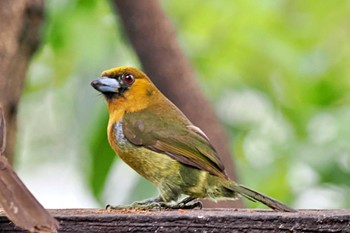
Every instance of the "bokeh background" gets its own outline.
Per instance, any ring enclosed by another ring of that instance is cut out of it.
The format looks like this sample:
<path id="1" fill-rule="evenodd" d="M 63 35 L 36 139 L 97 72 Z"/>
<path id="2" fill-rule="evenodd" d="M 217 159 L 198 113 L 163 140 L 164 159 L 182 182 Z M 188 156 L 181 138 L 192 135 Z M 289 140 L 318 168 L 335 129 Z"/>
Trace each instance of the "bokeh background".
<path id="1" fill-rule="evenodd" d="M 214 107 L 228 134 L 240 181 L 247 186 L 270 195 L 296 208 L 350 208 L 350 134 L 350 20 L 350 0 L 331 1 L 275 0 L 248 1 L 244 0 L 199 1 L 176 1 L 162 0 L 161 4 L 176 29 L 179 42 L 197 73 L 197 77 L 203 91 Z M 47 208 L 102 207 L 106 204 L 122 204 L 156 195 L 157 190 L 117 158 L 107 144 L 106 129 L 108 115 L 104 100 L 89 84 L 105 69 L 122 65 L 140 66 L 136 56 L 123 31 L 109 1 L 105 0 L 78 1 L 48 0 L 46 4 L 46 21 L 42 31 L 43 42 L 31 63 L 19 109 L 18 140 L 16 151 L 15 166 L 20 176 L 40 202 Z M 264 207 L 258 203 L 245 202 L 250 207 Z"/>

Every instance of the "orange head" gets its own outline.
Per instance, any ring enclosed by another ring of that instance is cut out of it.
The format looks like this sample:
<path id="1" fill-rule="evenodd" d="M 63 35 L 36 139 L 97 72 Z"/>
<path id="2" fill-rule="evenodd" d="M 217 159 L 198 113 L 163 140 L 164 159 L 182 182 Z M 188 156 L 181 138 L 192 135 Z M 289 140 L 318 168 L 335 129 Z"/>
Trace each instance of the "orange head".
<path id="1" fill-rule="evenodd" d="M 132 112 L 139 111 L 143 109 L 148 107 L 151 102 L 157 101 L 157 97 L 160 93 L 159 91 L 147 76 L 141 71 L 133 67 L 127 66 L 123 66 L 121 67 L 113 68 L 102 72 L 101 77 L 91 82 L 91 84 L 95 89 L 103 94 L 107 102 L 110 113 L 116 110 L 124 112 Z"/>

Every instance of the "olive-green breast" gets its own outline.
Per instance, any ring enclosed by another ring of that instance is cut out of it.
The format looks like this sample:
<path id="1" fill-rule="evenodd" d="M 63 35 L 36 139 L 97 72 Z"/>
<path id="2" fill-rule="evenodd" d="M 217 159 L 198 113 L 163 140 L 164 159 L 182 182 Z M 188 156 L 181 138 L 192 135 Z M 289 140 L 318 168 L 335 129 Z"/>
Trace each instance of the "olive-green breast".
<path id="1" fill-rule="evenodd" d="M 137 146 L 129 142 L 126 138 L 123 131 L 123 120 L 122 120 L 114 124 L 114 125 L 109 133 L 109 140 L 112 147 L 116 152 L 121 159 L 137 172 L 144 177 L 154 184 L 157 185 L 163 181 L 171 176 L 178 175 L 180 163 L 165 154 L 155 152 L 142 146 Z"/>

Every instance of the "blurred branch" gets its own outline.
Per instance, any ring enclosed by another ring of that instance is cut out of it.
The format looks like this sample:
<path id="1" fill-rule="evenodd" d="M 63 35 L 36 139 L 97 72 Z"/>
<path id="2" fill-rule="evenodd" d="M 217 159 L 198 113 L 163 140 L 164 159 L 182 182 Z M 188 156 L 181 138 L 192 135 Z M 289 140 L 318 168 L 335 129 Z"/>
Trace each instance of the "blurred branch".
<path id="1" fill-rule="evenodd" d="M 13 170 L 11 166 L 7 160 L 5 156 L 0 156 L 0 203 L 9 219 L 17 226 L 32 232 L 52 232 L 56 231 L 58 227 L 58 223 L 44 208 L 36 199 L 24 184 Z"/>
<path id="2" fill-rule="evenodd" d="M 12 164 L 13 158 L 16 135 L 16 116 L 18 104 L 22 91 L 28 64 L 32 55 L 38 47 L 39 41 L 39 32 L 43 19 L 43 0 L 2 0 L 0 3 L 0 26 L 1 30 L 0 37 L 0 71 L 0 102 L 3 107 L 8 128 L 7 133 L 7 144 L 5 153 Z"/>
<path id="3" fill-rule="evenodd" d="M 13 159 L 16 131 L 16 116 L 18 104 L 22 91 L 28 64 L 32 55 L 36 49 L 39 43 L 39 32 L 40 26 L 43 20 L 43 0 L 4 0 L 0 2 L 0 26 L 1 30 L 0 37 L 0 97 L 0 104 L 3 106 L 0 109 L 0 190 L 0 204 L 11 221 L 18 226 L 32 232 L 52 232 L 57 230 L 58 223 L 43 207 L 35 198 L 26 187 L 11 167 L 10 163 Z M 5 155 L 9 157 L 9 161 L 6 159 Z M 8 127 L 5 126 L 8 121 Z"/>
<path id="4" fill-rule="evenodd" d="M 9 219 L 14 222 L 17 226 L 32 232 L 51 232 L 56 231 L 58 227 L 58 223 L 43 207 L 35 198 L 23 183 L 14 171 L 4 155 L 5 147 L 6 124 L 2 108 L 0 107 L 0 173 L 0 203 Z"/>
<path id="5" fill-rule="evenodd" d="M 6 126 L 5 119 L 2 106 L 0 104 L 0 155 L 1 157 L 4 153 L 6 146 Z"/>
<path id="6" fill-rule="evenodd" d="M 161 8 L 159 1 L 155 0 L 143 1 L 136 1 L 114 0 L 113 2 L 117 9 L 126 32 L 143 66 L 145 73 L 149 75 L 160 90 L 183 111 L 194 124 L 198 126 L 208 135 L 226 167 L 226 172 L 231 179 L 237 180 L 229 147 L 227 137 L 207 99 L 203 95 L 195 78 L 195 74 L 188 60 L 182 51 L 176 39 L 176 34 L 174 29 Z M 222 202 L 214 206 L 234 207 L 242 206 L 242 202 L 238 201 L 234 203 L 230 202 Z M 206 207 L 215 205 L 206 203 Z"/>

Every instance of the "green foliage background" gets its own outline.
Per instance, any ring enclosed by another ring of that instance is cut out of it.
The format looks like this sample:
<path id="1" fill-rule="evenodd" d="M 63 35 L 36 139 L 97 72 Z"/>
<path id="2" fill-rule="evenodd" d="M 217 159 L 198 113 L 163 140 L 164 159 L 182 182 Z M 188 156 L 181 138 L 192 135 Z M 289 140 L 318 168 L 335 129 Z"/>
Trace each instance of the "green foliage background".
<path id="1" fill-rule="evenodd" d="M 161 3 L 177 31 L 178 39 L 196 71 L 200 85 L 216 109 L 217 113 L 228 132 L 241 183 L 270 195 L 297 208 L 349 208 L 350 166 L 350 104 L 350 20 L 350 1 L 342 0 L 332 1 L 274 0 L 248 1 L 244 0 L 198 1 L 163 1 Z M 156 190 L 144 180 L 121 164 L 108 145 L 106 136 L 107 112 L 103 99 L 90 87 L 89 82 L 98 76 L 103 70 L 120 65 L 140 65 L 109 2 L 105 0 L 73 0 L 67 1 L 51 0 L 46 2 L 47 18 L 42 32 L 43 42 L 31 65 L 20 109 L 20 130 L 17 162 L 18 170 L 30 177 L 33 171 L 51 173 L 49 169 L 42 171 L 43 167 L 60 166 L 69 170 L 83 182 L 84 195 L 92 195 L 101 207 L 108 202 L 114 204 L 126 203 L 155 195 Z M 60 176 L 60 172 L 52 172 L 51 179 Z M 258 204 L 246 203 L 250 206 L 262 207 Z M 60 206 L 67 207 L 68 203 L 64 202 Z"/>

